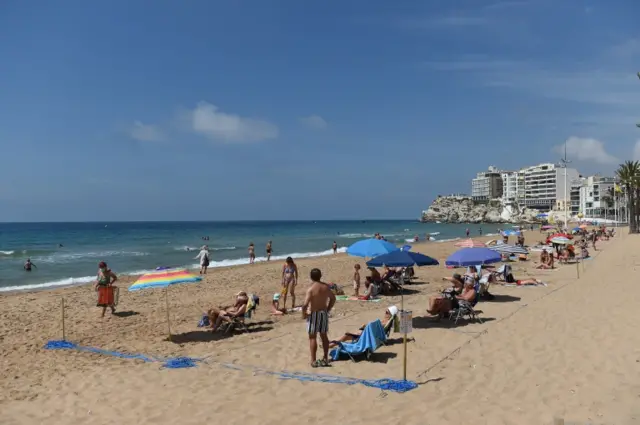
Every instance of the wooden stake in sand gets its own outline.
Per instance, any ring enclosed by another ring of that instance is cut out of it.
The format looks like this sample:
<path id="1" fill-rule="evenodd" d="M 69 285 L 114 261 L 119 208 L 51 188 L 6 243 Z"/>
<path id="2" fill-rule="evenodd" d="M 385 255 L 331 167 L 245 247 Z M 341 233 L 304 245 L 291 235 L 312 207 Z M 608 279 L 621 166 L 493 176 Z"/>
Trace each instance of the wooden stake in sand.
<path id="1" fill-rule="evenodd" d="M 65 320 L 65 310 L 64 312 L 65 306 L 64 297 L 62 297 L 61 302 L 61 311 L 62 331 L 62 340 L 65 341 L 66 341 L 66 337 Z"/>
<path id="2" fill-rule="evenodd" d="M 170 318 L 169 308 L 168 297 L 168 287 L 169 286 L 165 287 L 165 291 L 166 311 L 167 316 L 168 334 L 168 340 L 171 341 L 171 337 Z"/>
<path id="3" fill-rule="evenodd" d="M 576 264 L 577 276 L 578 280 L 580 277 L 580 266 L 579 261 L 576 260 Z"/>

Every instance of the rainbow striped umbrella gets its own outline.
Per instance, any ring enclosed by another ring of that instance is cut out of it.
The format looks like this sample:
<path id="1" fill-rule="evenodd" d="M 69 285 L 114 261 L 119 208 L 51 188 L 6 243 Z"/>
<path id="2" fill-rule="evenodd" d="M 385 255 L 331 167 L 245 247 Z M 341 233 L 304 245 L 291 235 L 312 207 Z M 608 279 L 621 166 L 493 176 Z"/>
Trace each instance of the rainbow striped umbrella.
<path id="1" fill-rule="evenodd" d="M 168 298 L 168 286 L 181 283 L 194 283 L 202 280 L 202 277 L 193 274 L 183 268 L 163 268 L 143 275 L 132 285 L 127 289 L 130 291 L 135 291 L 148 288 L 165 288 L 165 296 L 168 330 L 168 339 L 171 340 L 170 316 Z"/>
<path id="2" fill-rule="evenodd" d="M 138 278 L 134 284 L 128 288 L 129 291 L 133 291 L 150 288 L 167 287 L 171 285 L 182 283 L 194 283 L 202 280 L 202 277 L 193 274 L 182 268 L 177 268 L 171 269 L 158 270 L 145 274 Z"/>

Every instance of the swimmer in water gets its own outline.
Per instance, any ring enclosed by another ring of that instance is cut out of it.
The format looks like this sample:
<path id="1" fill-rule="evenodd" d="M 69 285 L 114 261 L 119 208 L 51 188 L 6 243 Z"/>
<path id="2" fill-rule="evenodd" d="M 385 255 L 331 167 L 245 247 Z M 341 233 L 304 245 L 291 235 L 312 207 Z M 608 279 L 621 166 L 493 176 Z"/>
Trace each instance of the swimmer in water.
<path id="1" fill-rule="evenodd" d="M 28 258 L 23 266 L 25 271 L 30 272 L 32 271 L 32 267 L 38 268 L 37 267 L 34 263 L 31 262 L 30 258 Z"/>

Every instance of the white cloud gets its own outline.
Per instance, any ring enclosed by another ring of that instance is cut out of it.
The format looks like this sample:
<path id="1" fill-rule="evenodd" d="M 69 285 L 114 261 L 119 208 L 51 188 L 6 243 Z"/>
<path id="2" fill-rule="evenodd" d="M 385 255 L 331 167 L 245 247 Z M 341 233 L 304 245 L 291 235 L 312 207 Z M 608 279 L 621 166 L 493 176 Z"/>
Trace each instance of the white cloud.
<path id="1" fill-rule="evenodd" d="M 316 129 L 323 129 L 327 128 L 328 124 L 326 120 L 320 116 L 314 114 L 309 116 L 300 118 L 299 121 L 303 124 L 311 128 Z"/>
<path id="2" fill-rule="evenodd" d="M 615 157 L 609 154 L 606 150 L 603 142 L 592 138 L 581 138 L 573 136 L 566 140 L 566 146 L 567 156 L 569 160 L 588 161 L 600 164 L 616 164 L 620 161 Z M 553 151 L 562 155 L 564 154 L 565 144 L 554 146 Z"/>
<path id="3" fill-rule="evenodd" d="M 255 142 L 278 138 L 279 131 L 277 126 L 265 120 L 242 117 L 238 115 L 222 112 L 217 106 L 203 101 L 198 103 L 195 109 L 189 111 L 189 121 L 190 129 L 196 133 L 207 137 L 213 140 L 218 140 L 231 143 L 238 142 Z"/>
<path id="4" fill-rule="evenodd" d="M 634 147 L 633 156 L 633 160 L 635 160 L 640 161 L 640 140 L 637 140 Z"/>
<path id="5" fill-rule="evenodd" d="M 139 121 L 135 121 L 133 125 L 129 130 L 129 136 L 133 139 L 146 142 L 151 141 L 161 141 L 165 140 L 165 135 L 157 126 L 144 124 Z"/>

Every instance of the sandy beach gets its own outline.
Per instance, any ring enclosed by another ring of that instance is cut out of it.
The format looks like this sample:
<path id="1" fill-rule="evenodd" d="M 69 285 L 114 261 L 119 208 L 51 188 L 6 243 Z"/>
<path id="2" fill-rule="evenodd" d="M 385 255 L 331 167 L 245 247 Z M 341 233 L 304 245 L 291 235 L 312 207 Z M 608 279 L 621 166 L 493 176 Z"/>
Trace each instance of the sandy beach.
<path id="1" fill-rule="evenodd" d="M 427 299 L 447 285 L 440 279 L 452 273 L 443 266 L 416 269 L 418 279 L 409 288 L 404 305 L 413 311 L 414 327 L 408 347 L 408 377 L 420 386 L 402 395 L 360 385 L 282 380 L 269 372 L 303 372 L 364 379 L 402 378 L 402 344 L 396 342 L 401 334 L 391 333 L 394 343 L 381 347 L 370 361 L 341 361 L 319 371 L 309 368 L 306 328 L 299 314 L 276 318 L 269 315 L 271 295 L 279 290 L 281 261 L 211 270 L 203 283 L 171 286 L 169 294 L 173 340 L 168 342 L 164 290 L 125 291 L 135 278 L 120 280 L 119 316 L 100 318 L 91 285 L 48 291 L 0 295 L 1 424 L 201 424 L 221 419 L 227 424 L 325 423 L 484 424 L 551 424 L 555 416 L 569 423 L 630 424 L 640 421 L 640 335 L 635 326 L 640 289 L 635 278 L 640 258 L 640 240 L 621 229 L 615 238 L 600 243 L 594 257 L 578 267 L 570 264 L 551 271 L 534 270 L 534 261 L 514 263 L 515 278 L 536 277 L 548 283 L 548 287 L 491 287 L 496 300 L 479 302 L 484 324 L 425 320 Z M 251 321 L 251 332 L 222 336 L 195 327 L 203 311 L 212 306 L 229 303 L 239 290 L 260 295 L 261 303 Z M 188 356 L 206 360 L 189 369 L 164 369 L 160 364 L 75 351 L 42 349 L 47 340 L 61 339 L 61 297 L 66 303 L 66 337 L 79 345 L 159 357 Z M 339 301 L 331 318 L 330 337 L 335 338 L 381 315 L 389 305 L 400 305 L 400 296 L 384 297 L 381 302 Z M 311 267 L 321 268 L 325 281 L 343 285 L 349 295 L 353 264 L 364 260 L 340 255 L 297 260 L 301 277 L 296 294 L 301 304 Z M 413 248 L 442 261 L 455 249 L 452 242 L 419 244 Z M 536 231 L 528 242 L 541 239 Z"/>

